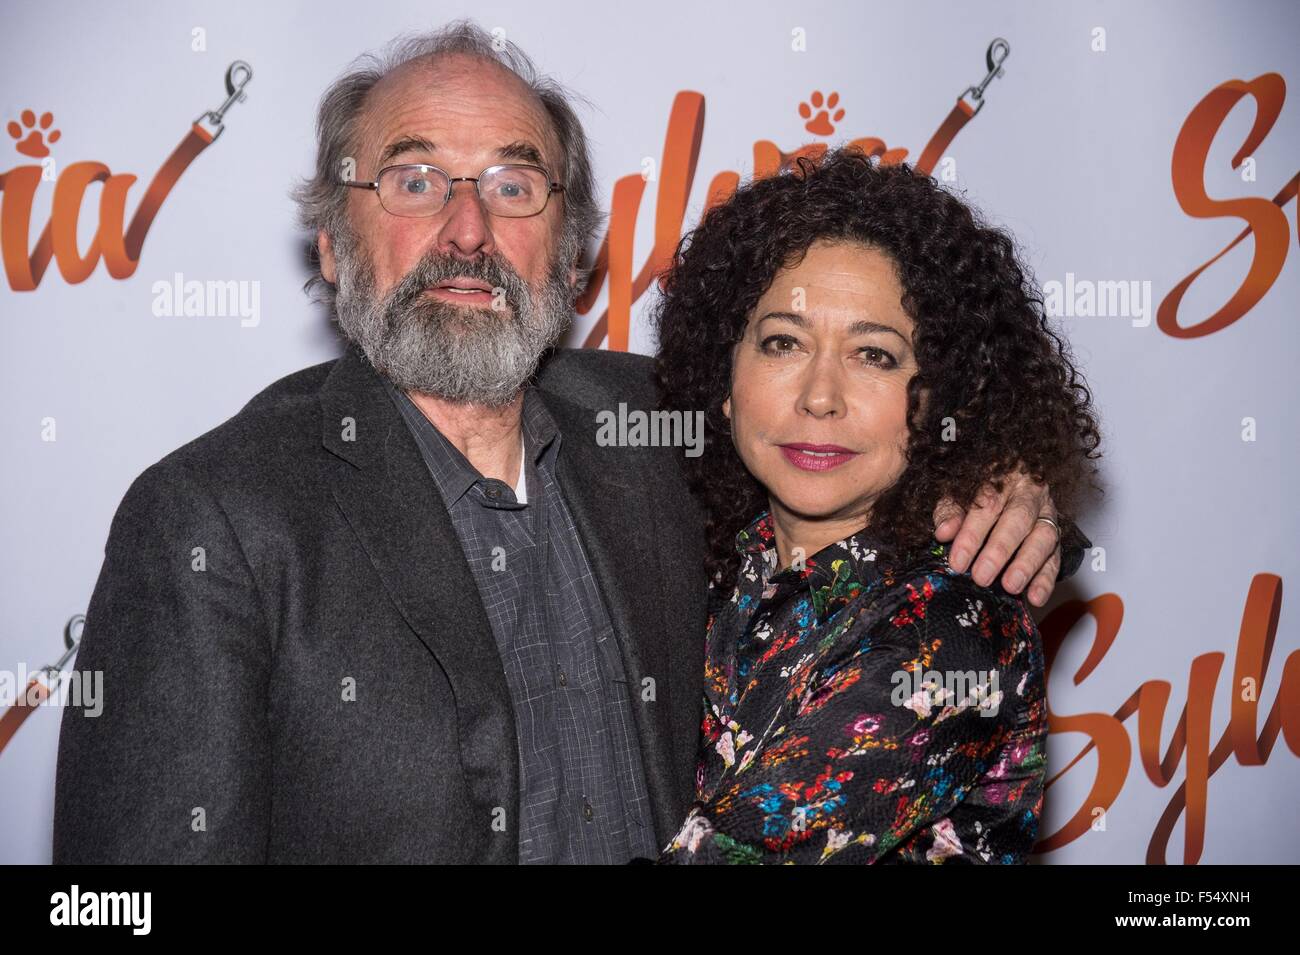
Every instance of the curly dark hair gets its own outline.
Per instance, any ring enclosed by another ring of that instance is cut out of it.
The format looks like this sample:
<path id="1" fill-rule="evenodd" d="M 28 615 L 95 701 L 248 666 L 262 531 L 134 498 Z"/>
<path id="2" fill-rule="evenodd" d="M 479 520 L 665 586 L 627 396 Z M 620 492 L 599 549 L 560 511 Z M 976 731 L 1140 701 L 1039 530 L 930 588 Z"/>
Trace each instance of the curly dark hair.
<path id="1" fill-rule="evenodd" d="M 914 322 L 913 346 L 918 368 L 908 387 L 909 435 L 904 473 L 874 504 L 870 524 L 890 555 L 903 561 L 919 554 L 933 542 L 933 508 L 946 496 L 969 508 L 985 483 L 1002 490 L 1002 478 L 1020 467 L 1050 488 L 1054 503 L 1067 522 L 1087 490 L 1094 489 L 1100 435 L 1088 388 L 1074 364 L 1067 341 L 1050 326 L 1040 293 L 1018 260 L 1012 236 L 989 225 L 961 199 L 906 164 L 882 165 L 854 147 L 844 147 L 770 177 L 746 183 L 727 201 L 712 208 L 678 244 L 653 316 L 659 335 L 656 369 L 662 408 L 705 411 L 705 454 L 684 458 L 688 482 L 706 512 L 707 575 L 718 584 L 732 586 L 739 567 L 734 536 L 767 506 L 766 492 L 746 468 L 733 445 L 722 405 L 730 392 L 733 350 L 758 302 L 782 269 L 798 265 L 814 241 L 849 241 L 880 250 L 892 259 L 904 294 L 900 305 Z M 960 441 L 942 440 L 945 418 L 954 419 Z"/>

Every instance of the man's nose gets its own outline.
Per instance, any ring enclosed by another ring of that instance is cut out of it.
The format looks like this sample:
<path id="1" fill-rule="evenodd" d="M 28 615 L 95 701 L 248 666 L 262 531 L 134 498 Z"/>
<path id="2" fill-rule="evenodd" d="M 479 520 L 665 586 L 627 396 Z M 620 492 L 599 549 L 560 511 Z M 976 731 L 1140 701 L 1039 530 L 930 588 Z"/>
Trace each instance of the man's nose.
<path id="1" fill-rule="evenodd" d="M 441 213 L 442 223 L 438 231 L 437 240 L 439 251 L 453 252 L 467 257 L 481 254 L 491 255 L 495 249 L 489 217 L 479 198 L 476 183 L 471 181 L 452 182 L 451 197 Z"/>

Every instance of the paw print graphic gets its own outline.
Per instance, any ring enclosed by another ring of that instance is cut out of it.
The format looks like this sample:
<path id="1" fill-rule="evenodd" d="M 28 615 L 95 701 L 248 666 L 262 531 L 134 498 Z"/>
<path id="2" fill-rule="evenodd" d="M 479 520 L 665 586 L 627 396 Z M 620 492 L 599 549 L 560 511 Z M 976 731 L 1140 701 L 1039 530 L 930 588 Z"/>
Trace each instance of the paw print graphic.
<path id="1" fill-rule="evenodd" d="M 42 158 L 51 154 L 47 144 L 57 142 L 61 135 L 59 129 L 49 130 L 54 120 L 51 112 L 42 113 L 39 122 L 39 129 L 35 112 L 27 108 L 21 115 L 21 125 L 16 121 L 10 121 L 7 126 L 8 133 L 16 142 L 15 148 L 22 154 L 34 158 Z M 28 134 L 23 138 L 24 129 Z"/>
<path id="2" fill-rule="evenodd" d="M 823 94 L 816 90 L 812 92 L 809 102 L 801 102 L 799 106 L 799 114 L 809 122 L 804 123 L 806 130 L 817 135 L 828 136 L 834 132 L 834 123 L 838 123 L 846 114 L 843 108 L 836 108 L 839 102 L 838 92 L 833 92 L 823 101 Z"/>

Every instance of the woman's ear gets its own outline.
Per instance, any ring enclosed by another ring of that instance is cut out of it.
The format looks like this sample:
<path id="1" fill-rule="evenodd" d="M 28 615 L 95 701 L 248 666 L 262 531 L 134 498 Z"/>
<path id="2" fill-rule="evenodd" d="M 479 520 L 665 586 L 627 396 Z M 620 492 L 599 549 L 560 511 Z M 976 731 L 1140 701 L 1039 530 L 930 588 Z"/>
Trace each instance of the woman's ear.
<path id="1" fill-rule="evenodd" d="M 931 388 L 925 387 L 918 390 L 918 406 L 916 410 L 915 420 L 918 426 L 925 421 L 928 413 L 932 396 Z"/>

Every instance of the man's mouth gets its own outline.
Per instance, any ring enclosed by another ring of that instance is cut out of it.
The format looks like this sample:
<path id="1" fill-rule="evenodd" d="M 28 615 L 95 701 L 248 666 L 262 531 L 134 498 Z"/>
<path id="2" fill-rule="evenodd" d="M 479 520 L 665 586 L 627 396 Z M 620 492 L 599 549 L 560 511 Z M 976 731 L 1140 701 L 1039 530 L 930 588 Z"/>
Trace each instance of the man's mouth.
<path id="1" fill-rule="evenodd" d="M 464 278 L 456 278 L 433 286 L 426 291 L 446 300 L 452 300 L 478 304 L 491 304 L 494 296 L 492 287 L 479 280 Z"/>
<path id="2" fill-rule="evenodd" d="M 458 291 L 467 292 L 477 290 L 491 292 L 492 288 L 482 281 L 467 279 L 456 279 L 441 283 L 435 287 Z"/>

